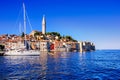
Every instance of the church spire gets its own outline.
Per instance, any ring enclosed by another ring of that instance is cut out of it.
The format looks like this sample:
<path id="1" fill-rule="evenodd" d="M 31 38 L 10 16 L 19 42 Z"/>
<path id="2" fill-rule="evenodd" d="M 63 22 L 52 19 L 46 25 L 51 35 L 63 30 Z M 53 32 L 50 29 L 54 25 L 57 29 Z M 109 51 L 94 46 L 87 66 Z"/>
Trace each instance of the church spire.
<path id="1" fill-rule="evenodd" d="M 42 24 L 42 34 L 45 34 L 46 32 L 46 24 L 45 15 L 43 15 Z"/>

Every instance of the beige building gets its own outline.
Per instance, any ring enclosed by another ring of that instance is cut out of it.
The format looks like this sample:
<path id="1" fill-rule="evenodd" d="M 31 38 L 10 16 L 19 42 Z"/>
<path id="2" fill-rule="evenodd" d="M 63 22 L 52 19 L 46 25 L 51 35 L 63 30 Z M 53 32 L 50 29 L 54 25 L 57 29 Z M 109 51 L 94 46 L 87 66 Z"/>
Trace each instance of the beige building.
<path id="1" fill-rule="evenodd" d="M 40 41 L 40 51 L 49 51 L 50 50 L 50 46 L 49 41 L 43 40 L 45 41 Z"/>
<path id="2" fill-rule="evenodd" d="M 78 42 L 79 44 L 79 51 L 81 52 L 90 51 L 94 51 L 95 50 L 95 46 L 92 42 L 88 42 L 84 41 L 85 42 Z"/>

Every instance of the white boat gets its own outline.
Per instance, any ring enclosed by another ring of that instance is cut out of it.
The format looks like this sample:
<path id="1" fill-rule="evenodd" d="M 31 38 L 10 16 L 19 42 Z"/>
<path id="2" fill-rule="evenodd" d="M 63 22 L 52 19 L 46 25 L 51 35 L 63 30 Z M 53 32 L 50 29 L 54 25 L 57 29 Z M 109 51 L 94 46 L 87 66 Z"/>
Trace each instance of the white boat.
<path id="1" fill-rule="evenodd" d="M 24 38 L 25 42 L 23 44 L 18 42 L 20 46 L 21 47 L 14 46 L 12 47 L 16 47 L 15 48 L 7 50 L 4 54 L 6 56 L 33 56 L 40 55 L 40 50 L 33 50 L 27 49 L 27 45 L 31 46 L 29 45 L 31 44 L 27 43 L 26 36 L 25 34 L 25 40 Z M 26 19 L 25 6 L 23 2 L 23 6 L 24 18 L 24 33 L 26 33 Z"/>
<path id="2" fill-rule="evenodd" d="M 6 56 L 37 56 L 38 55 L 39 57 L 40 53 L 40 50 L 33 50 L 29 48 L 27 49 L 26 45 L 25 47 L 23 43 L 17 43 L 21 46 L 17 47 L 15 45 L 15 48 L 9 49 L 3 54 Z M 29 45 L 29 47 L 30 47 L 30 46 Z"/>
<path id="3" fill-rule="evenodd" d="M 5 54 L 3 55 L 8 56 L 39 56 L 40 55 L 40 51 L 36 50 L 22 50 L 24 51 L 18 50 L 12 50 L 5 52 Z"/>

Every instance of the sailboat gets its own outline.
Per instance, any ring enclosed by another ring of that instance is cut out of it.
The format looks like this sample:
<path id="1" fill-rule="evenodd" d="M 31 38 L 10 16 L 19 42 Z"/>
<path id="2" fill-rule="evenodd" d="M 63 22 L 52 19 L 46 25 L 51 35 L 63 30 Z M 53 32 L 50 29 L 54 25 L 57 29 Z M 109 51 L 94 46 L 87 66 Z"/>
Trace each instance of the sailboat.
<path id="1" fill-rule="evenodd" d="M 26 36 L 25 34 L 24 43 L 23 45 L 20 41 L 19 45 L 20 43 L 20 47 L 16 47 L 15 49 L 6 51 L 4 54 L 6 56 L 35 56 L 40 55 L 40 51 L 38 50 L 34 50 L 28 49 L 29 44 L 26 39 Z M 23 10 L 24 16 L 23 14 L 24 20 L 24 33 L 26 34 L 26 12 L 24 2 L 23 5 Z"/>

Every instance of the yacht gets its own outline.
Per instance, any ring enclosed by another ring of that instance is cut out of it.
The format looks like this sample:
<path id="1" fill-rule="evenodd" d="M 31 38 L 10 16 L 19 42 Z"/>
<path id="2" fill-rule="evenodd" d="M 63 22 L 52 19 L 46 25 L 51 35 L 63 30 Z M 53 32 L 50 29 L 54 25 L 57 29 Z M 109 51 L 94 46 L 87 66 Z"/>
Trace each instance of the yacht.
<path id="1" fill-rule="evenodd" d="M 28 49 L 27 47 L 31 45 L 27 42 L 26 37 L 26 36 L 25 34 L 24 43 L 19 43 L 19 42 L 17 43 L 21 46 L 20 47 L 16 46 L 17 47 L 13 46 L 16 47 L 12 49 L 8 49 L 4 54 L 6 56 L 35 56 L 40 55 L 40 50 L 36 50 Z M 23 11 L 24 15 L 23 13 L 24 19 L 24 32 L 26 35 L 26 12 L 24 2 L 23 5 Z M 26 46 L 26 44 L 27 44 L 27 45 Z"/>

